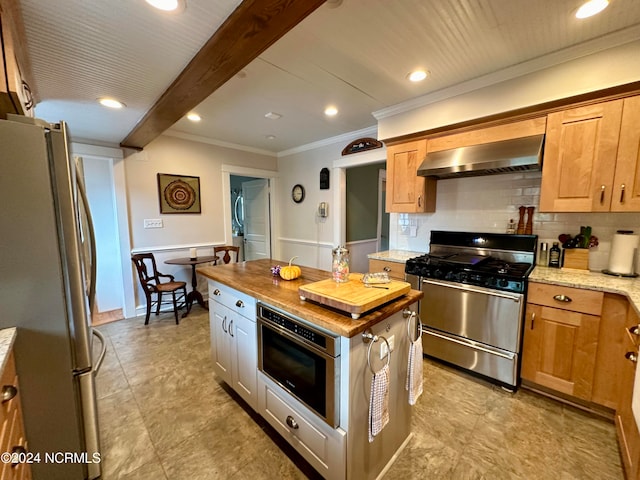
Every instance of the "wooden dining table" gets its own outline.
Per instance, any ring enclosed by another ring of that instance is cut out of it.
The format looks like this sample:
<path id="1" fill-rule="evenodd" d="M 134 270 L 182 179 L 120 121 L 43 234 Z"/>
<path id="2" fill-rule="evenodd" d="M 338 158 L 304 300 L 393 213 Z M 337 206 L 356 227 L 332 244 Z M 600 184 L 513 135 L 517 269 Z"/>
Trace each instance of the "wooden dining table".
<path id="1" fill-rule="evenodd" d="M 186 300 L 187 302 L 187 311 L 190 311 L 192 304 L 193 306 L 194 301 L 204 308 L 208 310 L 208 305 L 204 300 L 202 294 L 197 289 L 196 266 L 200 264 L 217 261 L 218 257 L 213 255 L 211 256 L 201 256 L 194 258 L 184 257 L 164 260 L 164 263 L 174 265 L 191 265 L 192 271 L 192 278 L 191 282 L 192 290 L 188 292 Z"/>

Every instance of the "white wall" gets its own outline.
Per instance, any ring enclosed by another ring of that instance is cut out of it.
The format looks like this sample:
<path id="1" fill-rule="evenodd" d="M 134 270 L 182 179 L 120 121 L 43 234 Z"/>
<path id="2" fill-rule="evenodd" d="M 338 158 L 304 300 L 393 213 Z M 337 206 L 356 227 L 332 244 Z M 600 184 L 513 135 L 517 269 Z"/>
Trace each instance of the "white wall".
<path id="1" fill-rule="evenodd" d="M 277 166 L 276 157 L 166 136 L 160 136 L 141 151 L 126 157 L 125 162 L 132 252 L 154 252 L 160 272 L 176 275 L 177 279 L 191 282 L 191 268 L 164 264 L 164 259 L 188 256 L 189 247 L 197 247 L 199 255 L 213 255 L 213 245 L 225 244 L 226 229 L 230 231 L 231 225 L 226 226 L 224 220 L 225 216 L 224 205 L 228 203 L 229 190 L 223 187 L 222 164 L 267 170 L 275 170 Z M 157 173 L 165 173 L 200 177 L 201 214 L 160 214 L 158 196 Z M 162 219 L 164 227 L 155 229 L 143 229 L 144 219 Z M 199 289 L 204 290 L 206 282 L 200 279 Z M 144 296 L 138 295 L 138 303 L 144 303 Z"/>
<path id="2" fill-rule="evenodd" d="M 301 265 L 330 270 L 331 266 L 331 251 L 333 247 L 334 233 L 333 216 L 337 214 L 336 206 L 333 202 L 333 192 L 339 186 L 332 170 L 333 161 L 341 156 L 341 151 L 350 141 L 342 142 L 278 158 L 279 183 L 281 192 L 277 206 L 279 215 L 279 232 L 274 241 L 279 243 L 280 252 L 283 260 L 287 260 L 291 257 L 298 256 L 295 262 Z M 319 184 L 320 170 L 325 167 L 331 170 L 330 189 L 320 191 Z M 296 184 L 303 185 L 306 193 L 304 201 L 298 205 L 291 198 L 291 189 Z M 329 202 L 329 216 L 325 218 L 317 217 L 317 209 L 320 202 Z"/>

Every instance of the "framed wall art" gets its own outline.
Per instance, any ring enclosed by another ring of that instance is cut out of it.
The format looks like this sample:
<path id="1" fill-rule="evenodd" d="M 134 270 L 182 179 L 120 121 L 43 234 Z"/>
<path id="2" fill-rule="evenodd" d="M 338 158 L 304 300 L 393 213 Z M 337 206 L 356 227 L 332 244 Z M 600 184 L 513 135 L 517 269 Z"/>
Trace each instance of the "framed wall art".
<path id="1" fill-rule="evenodd" d="M 199 177 L 159 173 L 157 174 L 160 214 L 187 213 L 201 213 L 200 186 Z"/>

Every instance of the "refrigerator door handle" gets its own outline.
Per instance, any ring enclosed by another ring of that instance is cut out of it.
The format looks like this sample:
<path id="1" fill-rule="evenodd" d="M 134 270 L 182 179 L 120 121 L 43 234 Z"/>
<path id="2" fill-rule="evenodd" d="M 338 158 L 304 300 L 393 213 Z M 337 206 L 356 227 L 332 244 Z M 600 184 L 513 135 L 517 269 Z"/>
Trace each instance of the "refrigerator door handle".
<path id="1" fill-rule="evenodd" d="M 94 376 L 97 376 L 105 357 L 107 348 L 105 339 L 103 335 L 99 330 L 93 329 L 92 334 L 97 337 L 100 341 L 102 346 L 101 351 L 96 362 L 94 366 L 93 371 Z"/>
<path id="2" fill-rule="evenodd" d="M 83 177 L 76 166 L 76 184 L 82 204 L 84 213 L 84 219 L 86 223 L 89 237 L 90 257 L 88 260 L 89 264 L 90 272 L 88 297 L 90 310 L 89 315 L 93 315 L 95 301 L 97 272 L 95 232 L 87 198 Z"/>

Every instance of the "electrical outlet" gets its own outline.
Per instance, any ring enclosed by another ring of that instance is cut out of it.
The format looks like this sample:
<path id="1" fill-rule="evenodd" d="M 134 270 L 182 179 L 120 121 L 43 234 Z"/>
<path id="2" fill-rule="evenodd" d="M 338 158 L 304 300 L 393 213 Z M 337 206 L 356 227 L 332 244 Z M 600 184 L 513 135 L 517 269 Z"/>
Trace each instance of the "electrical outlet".
<path id="1" fill-rule="evenodd" d="M 161 219 L 144 219 L 144 227 L 145 229 L 156 228 L 163 228 L 163 220 Z"/>
<path id="2" fill-rule="evenodd" d="M 380 357 L 381 359 L 385 358 L 388 353 L 387 348 L 387 343 L 390 345 L 388 346 L 392 353 L 394 349 L 394 335 L 391 336 L 387 338 L 387 342 L 381 341 L 380 353 Z"/>

